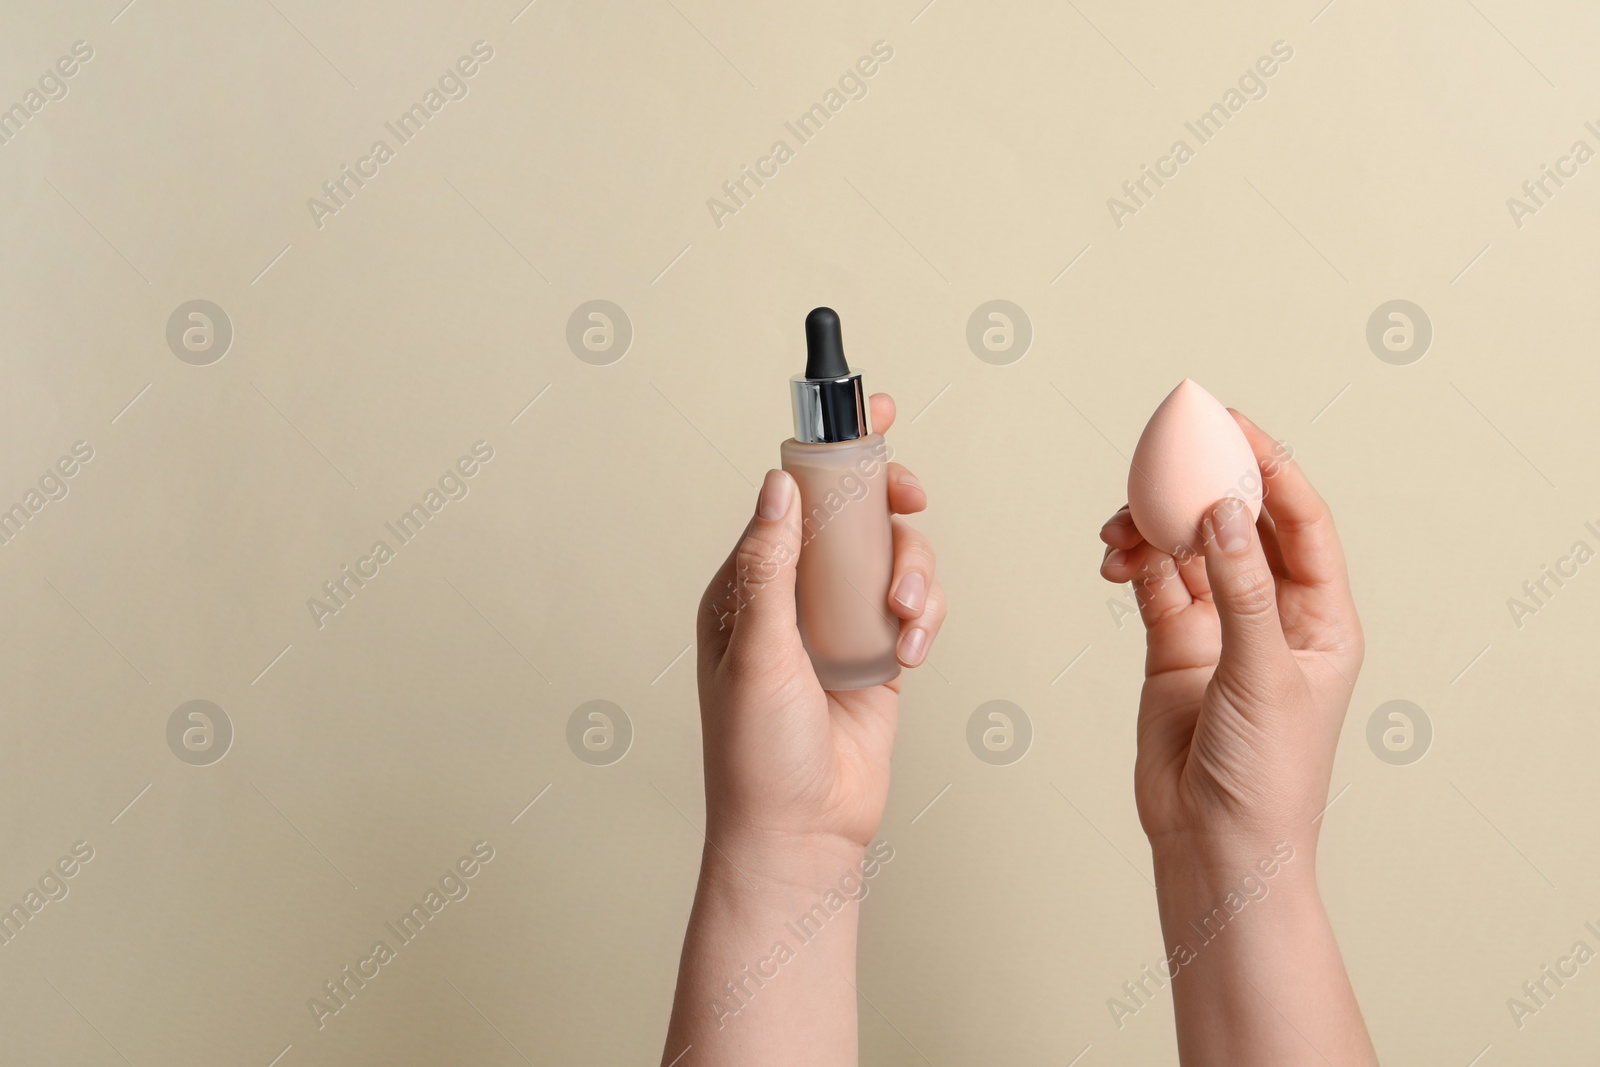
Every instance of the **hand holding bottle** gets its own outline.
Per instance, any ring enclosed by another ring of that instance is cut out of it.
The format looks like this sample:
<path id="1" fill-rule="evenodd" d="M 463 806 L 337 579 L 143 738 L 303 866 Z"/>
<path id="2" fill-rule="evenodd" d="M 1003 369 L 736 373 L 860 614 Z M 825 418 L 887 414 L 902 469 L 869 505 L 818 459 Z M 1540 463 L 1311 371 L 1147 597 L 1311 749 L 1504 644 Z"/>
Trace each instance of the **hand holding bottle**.
<path id="1" fill-rule="evenodd" d="M 688 1049 L 697 1067 L 760 1063 L 767 1067 L 855 1064 L 857 1016 L 854 989 L 856 932 L 865 850 L 877 830 L 886 802 L 902 677 L 843 692 L 824 690 L 799 630 L 795 588 L 804 532 L 799 487 L 785 470 L 766 474 L 753 517 L 701 600 L 697 629 L 698 671 L 706 788 L 706 842 L 662 1064 L 676 1064 Z M 911 668 L 923 662 L 946 614 L 929 541 L 899 517 L 925 508 L 927 496 L 909 470 L 890 462 L 885 472 L 893 558 L 883 602 L 872 606 L 899 635 L 893 646 L 899 664 Z M 796 916 L 815 915 L 823 900 L 850 900 L 830 916 L 826 933 L 803 945 L 792 934 Z M 871 422 L 881 433 L 894 422 L 894 402 L 881 393 L 870 398 Z"/>
<path id="2" fill-rule="evenodd" d="M 863 689 L 827 692 L 819 682 L 797 627 L 796 572 L 804 535 L 800 497 L 791 475 L 777 469 L 766 474 L 754 517 L 705 592 L 698 623 L 699 687 L 705 752 L 708 834 L 714 841 L 749 834 L 831 839 L 859 849 L 871 841 L 886 802 L 890 754 L 896 725 L 900 678 Z M 926 537 L 899 518 L 892 519 L 893 565 L 885 601 L 869 607 L 899 634 L 895 647 L 899 664 L 913 668 L 923 661 L 945 615 L 945 595 L 934 574 L 934 552 Z M 925 491 L 905 466 L 887 463 L 888 509 L 897 516 L 920 512 L 927 504 Z M 886 431 L 895 419 L 894 403 L 885 393 L 870 398 L 874 427 Z"/>

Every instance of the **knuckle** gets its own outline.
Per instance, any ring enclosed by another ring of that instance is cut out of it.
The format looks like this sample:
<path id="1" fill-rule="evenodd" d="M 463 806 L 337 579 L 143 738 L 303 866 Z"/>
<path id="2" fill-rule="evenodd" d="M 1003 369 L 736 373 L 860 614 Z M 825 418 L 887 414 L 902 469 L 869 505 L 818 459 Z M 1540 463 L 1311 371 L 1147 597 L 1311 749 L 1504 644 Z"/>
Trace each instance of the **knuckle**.
<path id="1" fill-rule="evenodd" d="M 794 558 L 797 549 L 786 539 L 747 531 L 741 538 L 732 555 L 707 586 L 700 600 L 697 616 L 697 632 L 711 634 L 731 630 L 741 613 L 760 593 L 763 586 L 775 579 Z"/>
<path id="2" fill-rule="evenodd" d="M 790 541 L 782 536 L 773 537 L 750 531 L 742 537 L 732 557 L 730 575 L 720 577 L 707 592 L 706 598 L 714 626 L 720 630 L 730 629 L 742 611 L 762 593 L 764 586 L 778 578 L 786 567 L 793 562 L 797 553 Z"/>
<path id="3" fill-rule="evenodd" d="M 937 556 L 931 541 L 920 531 L 913 526 L 896 518 L 893 524 L 897 534 L 895 552 L 897 560 L 908 565 L 919 563 L 924 564 L 923 568 L 931 572 L 936 564 Z"/>
<path id="4" fill-rule="evenodd" d="M 1152 571 L 1146 571 L 1135 578 L 1131 583 L 1138 606 L 1142 609 L 1147 608 L 1162 588 L 1165 581 L 1159 574 Z"/>
<path id="5" fill-rule="evenodd" d="M 737 581 L 742 584 L 751 582 L 760 583 L 771 580 L 785 564 L 789 562 L 791 550 L 786 541 L 772 539 L 753 532 L 747 534 L 739 543 L 734 558 Z"/>
<path id="6" fill-rule="evenodd" d="M 1247 572 L 1233 576 L 1224 584 L 1223 596 L 1235 615 L 1250 618 L 1258 618 L 1270 615 L 1276 611 L 1276 591 L 1275 584 L 1270 574 L 1262 570 L 1253 569 Z"/>
<path id="7" fill-rule="evenodd" d="M 909 538 L 901 546 L 897 554 L 896 562 L 900 570 L 915 570 L 931 575 L 936 567 L 936 554 L 927 542 Z"/>

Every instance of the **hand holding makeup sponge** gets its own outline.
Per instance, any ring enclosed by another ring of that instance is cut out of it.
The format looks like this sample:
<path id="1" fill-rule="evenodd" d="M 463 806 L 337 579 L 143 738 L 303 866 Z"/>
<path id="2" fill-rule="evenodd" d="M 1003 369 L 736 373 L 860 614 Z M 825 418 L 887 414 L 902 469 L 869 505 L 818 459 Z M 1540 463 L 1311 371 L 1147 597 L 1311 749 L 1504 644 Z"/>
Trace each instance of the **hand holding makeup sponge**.
<path id="1" fill-rule="evenodd" d="M 1254 522 L 1260 513 L 1263 496 L 1261 478 L 1253 450 L 1233 417 L 1212 395 L 1191 379 L 1185 379 L 1159 405 L 1144 429 L 1134 453 L 1127 489 L 1130 514 L 1139 533 L 1153 546 L 1172 555 L 1200 554 L 1203 543 L 1201 519 L 1224 496 L 1245 500 Z"/>

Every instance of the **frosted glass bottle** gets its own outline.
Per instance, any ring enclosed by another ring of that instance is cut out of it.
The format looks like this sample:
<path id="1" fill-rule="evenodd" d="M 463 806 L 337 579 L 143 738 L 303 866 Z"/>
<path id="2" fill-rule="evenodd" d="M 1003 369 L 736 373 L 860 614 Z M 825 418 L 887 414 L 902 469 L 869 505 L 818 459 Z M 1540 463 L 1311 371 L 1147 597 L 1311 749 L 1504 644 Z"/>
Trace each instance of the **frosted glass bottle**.
<path id="1" fill-rule="evenodd" d="M 887 445 L 882 434 L 870 434 L 848 441 L 807 443 L 792 437 L 781 446 L 782 466 L 797 481 L 802 505 L 802 545 L 798 562 L 796 599 L 799 631 L 822 687 L 827 690 L 862 689 L 892 680 L 901 672 L 896 656 L 899 622 L 889 609 L 888 596 L 893 564 L 892 532 L 887 494 Z"/>

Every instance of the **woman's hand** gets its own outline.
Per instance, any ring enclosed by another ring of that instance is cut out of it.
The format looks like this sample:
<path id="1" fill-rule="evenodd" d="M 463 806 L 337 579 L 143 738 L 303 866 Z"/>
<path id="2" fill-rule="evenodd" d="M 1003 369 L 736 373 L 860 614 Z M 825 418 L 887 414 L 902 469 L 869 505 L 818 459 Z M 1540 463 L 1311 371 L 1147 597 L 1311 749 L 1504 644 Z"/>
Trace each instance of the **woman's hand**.
<path id="1" fill-rule="evenodd" d="M 820 687 L 796 626 L 795 576 L 802 535 L 801 504 L 793 478 L 779 469 L 767 472 L 753 516 L 734 549 L 708 586 L 700 607 L 698 630 L 699 685 L 706 780 L 708 836 L 713 842 L 750 836 L 779 841 L 836 843 L 857 850 L 869 843 L 882 817 L 888 789 L 890 758 L 896 728 L 900 678 L 862 691 L 826 692 Z M 926 492 L 905 467 L 890 462 L 887 469 L 889 507 L 894 514 L 894 565 L 888 599 L 878 610 L 899 621 L 898 659 L 907 668 L 922 663 L 945 615 L 944 593 L 934 574 L 934 553 L 927 539 L 899 517 L 926 508 Z M 892 425 L 896 410 L 889 395 L 871 397 L 872 425 L 881 433 Z"/>
<path id="2" fill-rule="evenodd" d="M 855 989 L 856 904 L 865 897 L 876 860 L 863 857 L 885 809 L 901 679 L 860 691 L 824 692 L 797 630 L 795 586 L 802 531 L 800 496 L 790 475 L 775 469 L 766 475 L 753 517 L 702 598 L 698 627 L 698 669 L 706 787 L 707 828 L 699 884 L 685 939 L 671 1023 L 661 1063 L 682 1067 L 851 1065 L 857 1061 Z M 934 556 L 928 540 L 898 517 L 926 507 L 924 490 L 904 467 L 890 462 L 886 474 L 893 529 L 894 562 L 889 592 L 880 610 L 899 621 L 898 660 L 907 668 L 923 662 L 945 616 L 944 594 L 934 575 Z M 882 433 L 894 420 L 894 402 L 881 393 L 872 397 L 872 424 Z"/>
<path id="3" fill-rule="evenodd" d="M 1330 1064 L 1377 1065 L 1375 1055 L 1317 889 L 1315 861 L 1318 816 L 1324 811 L 1335 749 L 1364 650 L 1341 547 L 1328 509 L 1299 467 L 1259 427 L 1234 413 L 1258 460 L 1265 494 L 1262 514 L 1255 524 L 1240 500 L 1220 500 L 1203 523 L 1203 554 L 1178 560 L 1142 540 L 1124 507 L 1100 532 L 1109 547 L 1101 571 L 1111 581 L 1133 583 L 1147 637 L 1145 677 L 1140 703 L 1135 788 L 1141 823 L 1150 838 L 1182 1064 L 1245 1067 Z"/>
<path id="4" fill-rule="evenodd" d="M 1337 740 L 1363 656 L 1363 636 L 1349 588 L 1344 556 L 1329 510 L 1302 471 L 1277 443 L 1242 415 L 1235 414 L 1258 459 L 1266 498 L 1257 524 L 1238 500 L 1220 500 L 1205 521 L 1203 555 L 1178 560 L 1142 540 L 1125 506 L 1106 523 L 1100 535 L 1109 547 L 1101 571 L 1111 582 L 1132 582 L 1147 633 L 1147 655 L 1139 718 L 1136 793 L 1141 821 L 1153 843 L 1268 846 L 1278 841 L 1315 847 L 1315 817 L 1324 809 Z"/>

